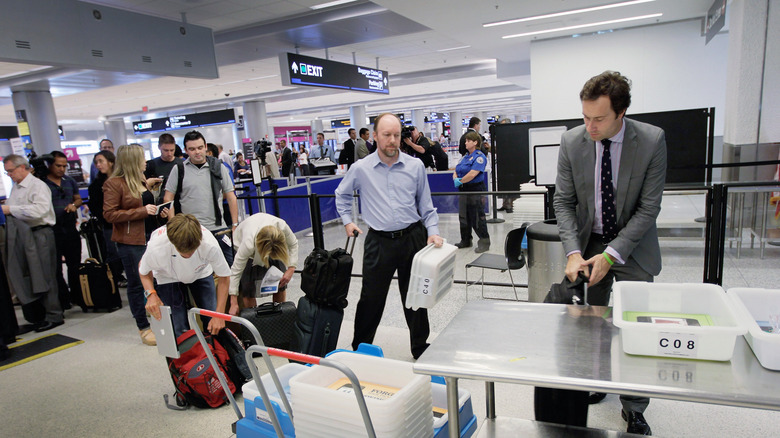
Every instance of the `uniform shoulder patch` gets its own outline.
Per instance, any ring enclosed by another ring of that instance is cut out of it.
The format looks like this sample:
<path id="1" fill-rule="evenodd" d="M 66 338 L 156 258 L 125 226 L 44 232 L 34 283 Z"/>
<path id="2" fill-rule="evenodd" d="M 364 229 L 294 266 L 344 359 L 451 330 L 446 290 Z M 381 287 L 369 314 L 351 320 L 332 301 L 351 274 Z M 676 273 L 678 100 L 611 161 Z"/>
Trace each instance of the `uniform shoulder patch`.
<path id="1" fill-rule="evenodd" d="M 481 157 L 477 157 L 476 162 L 477 160 L 477 163 L 481 164 L 485 162 L 484 158 L 480 156 Z"/>

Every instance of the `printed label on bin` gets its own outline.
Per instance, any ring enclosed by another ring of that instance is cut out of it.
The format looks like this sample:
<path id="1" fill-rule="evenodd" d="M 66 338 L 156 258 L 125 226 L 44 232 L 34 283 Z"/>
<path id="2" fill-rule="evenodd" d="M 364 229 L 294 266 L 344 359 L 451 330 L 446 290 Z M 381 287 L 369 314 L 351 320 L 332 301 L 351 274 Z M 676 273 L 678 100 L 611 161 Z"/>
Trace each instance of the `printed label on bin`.
<path id="1" fill-rule="evenodd" d="M 429 295 L 431 292 L 431 286 L 433 282 L 432 278 L 425 277 L 421 280 L 418 291 L 420 295 Z"/>
<path id="2" fill-rule="evenodd" d="M 267 424 L 272 424 L 271 421 L 269 414 L 262 408 L 262 409 L 256 406 L 255 410 L 256 416 L 256 420 L 260 422 L 269 423 Z M 255 402 L 259 402 L 262 407 L 263 404 L 262 398 L 258 397 L 257 397 Z"/>
<path id="3" fill-rule="evenodd" d="M 657 346 L 659 355 L 681 357 L 696 358 L 698 353 L 698 336 L 693 334 L 665 332 L 660 332 L 658 335 Z"/>

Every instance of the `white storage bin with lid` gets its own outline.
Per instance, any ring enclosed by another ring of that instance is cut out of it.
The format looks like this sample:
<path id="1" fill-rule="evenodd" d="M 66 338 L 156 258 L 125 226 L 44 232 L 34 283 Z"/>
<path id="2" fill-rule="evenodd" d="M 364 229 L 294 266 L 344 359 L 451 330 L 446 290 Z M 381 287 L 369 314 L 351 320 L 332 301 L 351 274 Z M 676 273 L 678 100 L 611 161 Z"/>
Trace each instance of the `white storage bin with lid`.
<path id="1" fill-rule="evenodd" d="M 744 334 L 747 330 L 732 308 L 731 301 L 720 286 L 709 284 L 618 282 L 613 287 L 614 307 L 613 324 L 619 328 L 623 351 L 628 354 L 726 361 L 731 360 L 737 336 Z M 656 322 L 637 322 L 636 314 L 648 314 L 655 315 L 642 317 Z"/>
<path id="2" fill-rule="evenodd" d="M 436 248 L 433 244 L 429 244 L 415 254 L 412 265 L 410 283 L 406 299 L 405 306 L 413 310 L 420 308 L 432 308 L 451 288 L 454 279 L 455 263 L 457 247 L 445 242 L 441 247 Z"/>
<path id="3" fill-rule="evenodd" d="M 255 381 L 249 381 L 242 386 L 242 391 L 244 400 L 245 414 L 245 418 L 250 418 L 256 423 L 262 423 L 265 429 L 273 433 L 274 431 L 269 414 L 266 409 Z M 294 435 L 292 423 L 270 374 L 265 374 L 261 378 L 273 407 L 282 425 L 283 430 L 286 435 Z M 290 398 L 290 393 L 289 380 L 297 374 L 310 368 L 302 364 L 289 363 L 275 369 L 289 402 Z"/>
<path id="4" fill-rule="evenodd" d="M 417 436 L 424 437 L 433 435 L 432 401 L 429 377 L 414 374 L 411 363 L 347 352 L 339 352 L 329 356 L 329 359 L 340 362 L 350 368 L 361 382 L 367 382 L 399 389 L 391 396 L 383 400 L 369 398 L 365 399 L 375 430 L 384 432 L 382 436 Z M 335 369 L 321 366 L 315 366 L 291 378 L 290 386 L 297 433 L 317 431 L 314 436 L 340 437 L 347 436 L 365 436 L 364 424 L 354 394 L 327 388 L 344 377 L 342 373 Z"/>
<path id="5" fill-rule="evenodd" d="M 780 370 L 780 335 L 773 326 L 773 318 L 775 323 L 780 319 L 780 289 L 744 288 L 730 288 L 728 293 L 734 303 L 738 315 L 743 321 L 748 331 L 744 336 L 761 365 L 765 368 L 772 370 Z M 764 331 L 762 326 L 772 329 L 772 333 Z"/>
<path id="6" fill-rule="evenodd" d="M 459 410 L 458 414 L 461 431 L 467 425 L 474 415 L 473 412 L 470 393 L 466 389 L 458 388 L 458 402 Z M 432 389 L 433 407 L 447 410 L 447 398 L 446 385 L 442 384 L 432 383 Z M 434 418 L 434 429 L 435 431 L 448 426 L 450 412 L 446 412 L 440 418 Z"/>

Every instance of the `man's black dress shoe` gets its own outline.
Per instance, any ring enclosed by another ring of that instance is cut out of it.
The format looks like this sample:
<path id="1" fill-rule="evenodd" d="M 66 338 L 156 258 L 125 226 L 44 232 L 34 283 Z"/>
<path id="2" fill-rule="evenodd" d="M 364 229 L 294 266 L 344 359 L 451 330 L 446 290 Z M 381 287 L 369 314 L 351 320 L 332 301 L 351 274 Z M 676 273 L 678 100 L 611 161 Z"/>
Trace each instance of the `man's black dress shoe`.
<path id="1" fill-rule="evenodd" d="M 60 321 L 62 322 L 47 322 L 44 324 L 35 329 L 36 332 L 42 332 L 47 331 L 56 327 L 64 324 L 64 322 Z"/>
<path id="2" fill-rule="evenodd" d="M 600 403 L 607 395 L 606 393 L 595 392 L 591 392 L 588 397 L 588 404 L 591 405 Z"/>
<path id="3" fill-rule="evenodd" d="M 457 243 L 453 246 L 455 246 L 459 249 L 471 247 L 472 246 L 472 242 L 464 242 L 462 241 Z"/>
<path id="4" fill-rule="evenodd" d="M 621 410 L 621 414 L 623 419 L 628 422 L 627 432 L 642 435 L 652 435 L 651 429 L 644 417 L 642 413 L 632 411 L 627 413 L 625 410 Z"/>
<path id="5" fill-rule="evenodd" d="M 496 209 L 496 211 L 501 211 L 505 210 L 505 206 L 502 205 L 502 206 Z"/>

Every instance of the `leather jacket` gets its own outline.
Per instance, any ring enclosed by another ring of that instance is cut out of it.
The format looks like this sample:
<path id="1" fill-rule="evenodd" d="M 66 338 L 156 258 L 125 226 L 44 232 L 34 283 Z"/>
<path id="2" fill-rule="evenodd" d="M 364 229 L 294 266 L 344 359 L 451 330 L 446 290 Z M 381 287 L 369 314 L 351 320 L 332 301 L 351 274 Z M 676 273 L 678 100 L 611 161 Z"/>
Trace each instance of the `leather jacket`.
<path id="1" fill-rule="evenodd" d="M 103 189 L 104 195 L 103 216 L 107 222 L 113 224 L 112 241 L 119 243 L 131 245 L 146 245 L 145 226 L 145 220 L 149 214 L 143 204 L 142 198 L 136 198 L 131 195 L 128 185 L 122 177 L 111 177 L 104 184 Z"/>

